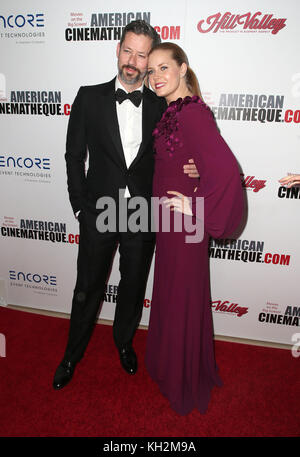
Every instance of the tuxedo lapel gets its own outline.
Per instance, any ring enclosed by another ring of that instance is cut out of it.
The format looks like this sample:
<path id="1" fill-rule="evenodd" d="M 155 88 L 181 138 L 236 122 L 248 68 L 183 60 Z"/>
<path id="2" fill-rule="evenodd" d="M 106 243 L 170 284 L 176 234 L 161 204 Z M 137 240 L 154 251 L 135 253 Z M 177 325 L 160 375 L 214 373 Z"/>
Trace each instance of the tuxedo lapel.
<path id="1" fill-rule="evenodd" d="M 142 113 L 142 141 L 137 154 L 135 158 L 131 164 L 129 168 L 133 168 L 142 156 L 149 142 L 152 138 L 152 133 L 155 126 L 156 112 L 154 108 L 154 101 L 152 92 L 144 86 L 144 91 Z"/>
<path id="2" fill-rule="evenodd" d="M 106 88 L 101 95 L 101 104 L 103 104 L 104 114 L 102 109 L 103 120 L 105 120 L 107 131 L 112 143 L 115 147 L 117 154 L 115 154 L 112 147 L 111 154 L 121 167 L 127 168 L 123 149 L 121 139 L 119 128 L 116 106 L 115 93 L 115 77 L 113 80 L 106 84 Z M 143 103 L 142 108 L 142 141 L 137 155 L 129 167 L 130 169 L 135 166 L 142 156 L 152 138 L 152 133 L 154 128 L 157 115 L 157 109 L 155 105 L 156 97 L 152 91 L 146 87 L 144 87 Z"/>
<path id="3" fill-rule="evenodd" d="M 115 91 L 115 78 L 109 83 L 108 83 L 106 91 L 104 93 L 105 111 L 104 118 L 106 123 L 107 131 L 116 150 L 118 154 L 116 158 L 121 166 L 126 168 L 126 164 L 120 134 L 118 121 L 116 108 Z"/>

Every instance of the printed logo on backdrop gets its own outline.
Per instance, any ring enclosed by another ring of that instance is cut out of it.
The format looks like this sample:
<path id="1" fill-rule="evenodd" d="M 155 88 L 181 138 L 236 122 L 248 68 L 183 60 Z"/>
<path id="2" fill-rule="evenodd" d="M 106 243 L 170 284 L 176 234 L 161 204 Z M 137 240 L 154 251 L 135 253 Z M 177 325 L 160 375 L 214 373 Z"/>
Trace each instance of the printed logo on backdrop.
<path id="1" fill-rule="evenodd" d="M 37 272 L 35 271 L 19 271 L 14 269 L 10 269 L 8 273 L 9 281 L 9 286 L 24 290 L 29 290 L 34 293 L 50 295 L 57 295 L 58 289 L 57 276 L 53 274 Z"/>
<path id="2" fill-rule="evenodd" d="M 67 103 L 62 104 L 62 96 L 61 91 L 35 90 L 14 90 L 9 93 L 8 97 L 2 98 L 0 101 L 0 114 L 21 115 L 44 116 L 48 117 L 60 115 L 70 116 L 71 105 Z"/>
<path id="3" fill-rule="evenodd" d="M 105 286 L 105 290 L 103 298 L 104 302 L 108 303 L 115 304 L 117 299 L 118 287 L 116 284 L 108 284 Z M 152 301 L 146 298 L 144 300 L 144 305 L 143 303 L 144 308 L 150 308 L 151 302 Z"/>
<path id="4" fill-rule="evenodd" d="M 0 175 L 4 178 L 21 180 L 26 182 L 47 183 L 51 183 L 51 165 L 50 158 L 44 157 L 34 156 L 30 154 L 20 154 L 0 153 Z"/>
<path id="5" fill-rule="evenodd" d="M 254 175 L 248 175 L 246 176 L 242 173 L 241 173 L 242 185 L 245 190 L 250 191 L 256 194 L 266 187 L 266 182 L 268 182 L 264 179 L 259 179 Z"/>
<path id="6" fill-rule="evenodd" d="M 289 124 L 300 123 L 300 110 L 291 109 L 285 106 L 285 99 L 284 95 L 272 94 L 260 94 L 238 93 L 221 93 L 216 104 L 216 95 L 213 96 L 210 92 L 203 93 L 205 101 L 210 107 L 216 119 L 221 120 L 252 122 L 259 122 L 263 124 L 276 123 L 285 123 Z"/>
<path id="7" fill-rule="evenodd" d="M 3 14 L 0 15 L 0 39 L 7 40 L 11 40 L 16 42 L 16 44 L 29 43 L 45 43 L 45 17 L 43 12 L 31 12 L 33 11 L 25 12 L 21 12 L 17 11 L 12 14 L 7 15 Z"/>
<path id="8" fill-rule="evenodd" d="M 289 188 L 284 186 L 279 186 L 277 194 L 278 198 L 283 199 L 289 199 L 296 200 L 300 200 L 300 186 L 298 185 L 294 186 Z M 297 172 L 287 172 L 286 175 L 294 175 L 299 174 L 298 170 Z"/>
<path id="9" fill-rule="evenodd" d="M 180 40 L 181 25 L 153 25 L 151 22 L 151 12 L 93 12 L 89 14 L 84 14 L 81 12 L 71 12 L 69 18 L 65 32 L 65 40 L 69 42 L 74 41 L 119 41 L 121 37 L 124 27 L 133 20 L 144 20 L 152 25 L 160 36 L 162 40 Z"/>
<path id="10" fill-rule="evenodd" d="M 289 266 L 291 261 L 291 255 L 289 254 L 265 252 L 265 242 L 245 239 L 211 239 L 209 250 L 209 258 L 243 262 L 244 263 L 263 263 L 267 265 Z"/>
<path id="11" fill-rule="evenodd" d="M 275 303 L 267 302 L 265 306 L 258 315 L 258 321 L 263 324 L 270 325 L 300 326 L 300 305 L 283 305 Z"/>
<path id="12" fill-rule="evenodd" d="M 208 33 L 210 32 L 215 33 L 219 32 L 228 33 L 270 33 L 275 35 L 285 27 L 286 25 L 287 18 L 277 18 L 272 14 L 258 11 L 254 13 L 249 12 L 244 14 L 233 14 L 228 11 L 224 13 L 218 12 L 211 15 L 205 19 L 201 19 L 197 24 L 197 28 L 200 33 Z"/>
<path id="13" fill-rule="evenodd" d="M 214 313 L 220 314 L 233 317 L 241 317 L 248 313 L 248 307 L 242 306 L 238 304 L 231 301 L 225 300 L 214 300 L 216 301 L 211 301 L 211 306 Z"/>
<path id="14" fill-rule="evenodd" d="M 79 234 L 68 233 L 67 228 L 67 224 L 63 222 L 26 219 L 18 219 L 14 217 L 4 216 L 0 226 L 0 236 L 7 239 L 15 239 L 17 238 L 29 240 L 35 240 L 52 243 L 67 243 L 73 245 L 79 245 Z"/>

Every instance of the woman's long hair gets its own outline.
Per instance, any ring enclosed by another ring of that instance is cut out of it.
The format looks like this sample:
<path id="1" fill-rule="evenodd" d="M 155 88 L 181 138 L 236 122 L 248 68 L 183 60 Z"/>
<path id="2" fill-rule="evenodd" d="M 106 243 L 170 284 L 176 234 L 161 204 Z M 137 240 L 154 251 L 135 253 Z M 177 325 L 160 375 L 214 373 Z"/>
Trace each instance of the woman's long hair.
<path id="1" fill-rule="evenodd" d="M 156 50 L 170 51 L 171 53 L 172 59 L 176 61 L 179 67 L 184 63 L 187 65 L 187 71 L 185 76 L 186 80 L 186 84 L 190 92 L 194 95 L 196 95 L 202 98 L 201 92 L 198 80 L 193 70 L 190 68 L 187 56 L 181 47 L 174 43 L 170 42 L 164 42 L 154 46 L 151 50 L 149 54 L 150 55 Z"/>

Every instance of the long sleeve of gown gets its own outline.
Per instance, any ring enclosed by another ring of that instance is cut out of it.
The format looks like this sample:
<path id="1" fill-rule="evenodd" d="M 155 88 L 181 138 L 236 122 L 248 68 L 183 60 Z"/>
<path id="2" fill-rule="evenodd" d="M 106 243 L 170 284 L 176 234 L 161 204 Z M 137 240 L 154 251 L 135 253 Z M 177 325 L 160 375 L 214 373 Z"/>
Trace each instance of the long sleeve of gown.
<path id="1" fill-rule="evenodd" d="M 199 184 L 195 195 L 199 197 L 204 197 L 204 229 L 211 236 L 215 238 L 225 238 L 231 235 L 238 227 L 241 222 L 244 209 L 244 195 L 241 182 L 240 173 L 237 162 L 232 152 L 220 134 L 210 109 L 203 103 L 191 103 L 181 111 L 179 124 L 183 134 L 183 140 L 189 151 L 190 157 L 194 159 L 200 178 Z"/>

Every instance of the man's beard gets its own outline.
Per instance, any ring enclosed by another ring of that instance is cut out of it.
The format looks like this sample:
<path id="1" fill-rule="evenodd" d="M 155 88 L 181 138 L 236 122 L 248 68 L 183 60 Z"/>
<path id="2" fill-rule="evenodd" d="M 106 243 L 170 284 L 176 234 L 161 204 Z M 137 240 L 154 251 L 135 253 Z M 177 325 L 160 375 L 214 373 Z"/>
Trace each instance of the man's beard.
<path id="1" fill-rule="evenodd" d="M 129 85 L 133 85 L 139 82 L 142 82 L 143 78 L 144 79 L 146 72 L 143 75 L 140 70 L 135 67 L 131 65 L 124 65 L 120 68 L 119 69 L 119 74 L 120 78 L 124 83 Z M 129 68 L 136 71 L 137 72 L 136 76 L 129 76 L 131 75 L 126 76 L 125 74 L 126 68 Z"/>

